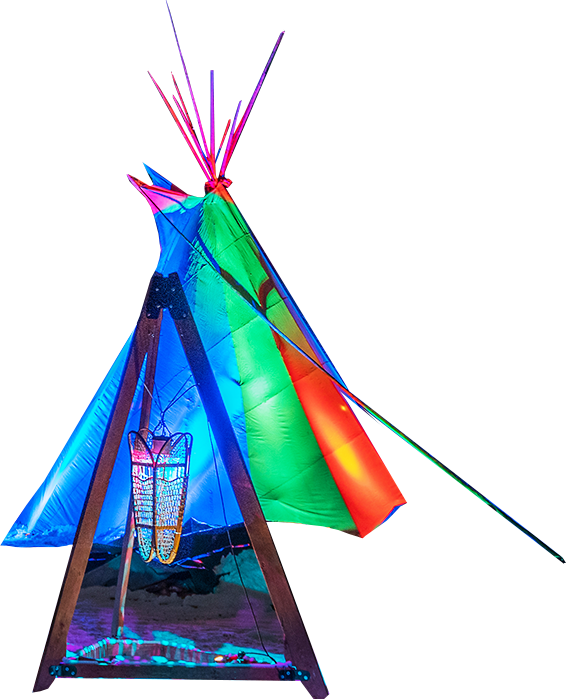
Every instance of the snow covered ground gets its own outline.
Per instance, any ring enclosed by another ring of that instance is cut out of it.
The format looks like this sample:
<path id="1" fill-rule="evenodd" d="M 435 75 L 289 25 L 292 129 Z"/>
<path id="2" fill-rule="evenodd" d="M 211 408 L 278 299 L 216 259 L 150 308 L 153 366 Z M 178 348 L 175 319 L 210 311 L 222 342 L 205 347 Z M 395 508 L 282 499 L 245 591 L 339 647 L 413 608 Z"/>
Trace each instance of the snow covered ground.
<path id="1" fill-rule="evenodd" d="M 224 655 L 242 650 L 255 657 L 260 662 L 271 662 L 263 653 L 249 605 L 241 585 L 230 582 L 224 576 L 212 595 L 187 595 L 184 599 L 174 593 L 170 596 L 153 594 L 144 590 L 128 592 L 125 614 L 125 637 L 162 641 L 189 646 L 205 651 Z M 95 586 L 82 589 L 68 636 L 67 649 L 75 652 L 109 635 L 116 588 Z M 276 662 L 284 662 L 283 634 L 267 593 L 247 588 L 249 600 L 257 620 L 263 642 L 268 652 Z M 247 568 L 246 554 L 254 554 L 250 551 L 245 551 L 237 557 L 241 569 Z M 246 571 L 242 570 L 244 581 L 248 579 Z M 231 555 L 227 561 L 234 561 Z"/>
<path id="2" fill-rule="evenodd" d="M 540 699 L 541 694 L 503 603 L 416 506 L 409 502 L 393 518 L 363 541 L 331 530 L 292 524 L 269 525 L 333 699 L 381 698 L 490 699 Z M 29 698 L 70 549 L 14 549 L 0 546 L 0 650 L 4 669 L 1 694 L 8 699 Z M 290 699 L 308 696 L 299 683 L 190 682 L 190 693 L 186 682 L 125 680 L 57 680 L 47 696 L 87 699 L 104 695 L 105 699 L 123 699 L 124 695 L 143 699 L 165 694 L 170 699 L 192 696 L 204 699 Z"/>

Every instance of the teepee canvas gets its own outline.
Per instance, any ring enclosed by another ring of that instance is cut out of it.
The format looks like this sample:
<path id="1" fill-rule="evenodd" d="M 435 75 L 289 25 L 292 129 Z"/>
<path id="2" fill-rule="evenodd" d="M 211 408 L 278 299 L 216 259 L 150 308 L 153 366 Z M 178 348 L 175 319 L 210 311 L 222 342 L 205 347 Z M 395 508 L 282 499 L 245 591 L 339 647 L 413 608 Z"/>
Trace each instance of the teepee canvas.
<path id="1" fill-rule="evenodd" d="M 176 112 L 155 80 L 155 85 L 207 179 L 204 197 L 190 196 L 148 166 L 152 184 L 129 178 L 151 207 L 159 233 L 161 254 L 135 329 L 43 484 L 13 525 L 4 543 L 15 546 L 74 544 L 34 690 L 48 689 L 55 677 L 157 677 L 269 679 L 300 679 L 314 698 L 323 699 L 327 691 L 265 522 L 269 520 L 326 526 L 363 537 L 389 518 L 405 501 L 349 405 L 342 380 L 228 192 L 226 171 L 284 34 L 279 37 L 247 107 L 238 120 L 241 102 L 216 145 L 214 71 L 210 72 L 210 129 L 207 140 L 182 54 L 179 48 L 199 135 L 174 77 Z M 285 656 L 282 664 L 253 657 L 251 667 L 224 662 L 227 654 L 209 651 L 201 663 L 201 649 L 188 649 L 185 641 L 170 658 L 171 643 L 129 636 L 124 623 L 133 548 L 148 565 L 155 558 L 166 565 L 174 562 L 183 538 L 196 526 L 207 531 L 224 525 L 227 530 L 242 522 L 255 552 L 283 632 Z M 121 562 L 117 582 L 111 634 L 82 648 L 69 645 L 73 622 L 79 623 L 77 603 L 97 544 L 122 545 Z M 143 657 L 144 644 L 151 643 L 151 658 L 167 658 L 176 669 L 165 669 Z"/>
<path id="2" fill-rule="evenodd" d="M 241 449 L 249 465 L 253 483 L 267 520 L 322 525 L 365 536 L 405 502 L 349 406 L 330 378 L 317 367 L 318 363 L 338 375 L 245 222 L 221 180 L 203 197 L 189 196 L 148 167 L 154 185 L 129 178 L 151 205 L 160 234 L 162 251 L 154 280 L 163 279 L 162 292 L 175 275 L 189 304 Z M 121 383 L 133 335 L 119 356 L 43 485 L 14 524 L 5 543 L 33 545 L 71 545 L 87 488 Z M 151 427 L 205 435 L 207 422 L 196 379 L 186 361 L 170 312 L 164 316 L 159 332 Z M 124 438 L 95 540 L 100 543 L 114 539 L 126 521 L 130 475 L 130 455 Z M 214 477 L 210 439 L 194 441 L 191 459 L 193 486 L 187 509 L 195 520 L 220 522 L 225 513 L 211 513 L 206 498 L 201 496 Z M 137 429 L 145 389 L 142 381 L 136 389 L 137 410 L 130 412 L 124 431 Z M 226 516 L 230 525 L 241 520 L 236 502 L 226 502 Z M 149 293 L 156 311 L 168 303 L 160 298 L 157 280 Z M 317 359 L 311 363 L 299 350 Z"/>
<path id="3" fill-rule="evenodd" d="M 151 75 L 204 171 L 208 187 L 206 196 L 182 191 L 169 171 L 131 145 L 130 181 L 151 207 L 160 234 L 161 256 L 139 322 L 48 479 L 20 516 L 10 544 L 73 545 L 34 691 L 48 688 L 56 676 L 159 677 L 235 679 L 299 679 L 312 697 L 326 697 L 328 692 L 267 526 L 267 521 L 299 523 L 327 527 L 366 536 L 407 500 L 385 466 L 348 391 L 324 355 L 252 237 L 228 192 L 227 162 L 258 90 L 247 100 L 236 78 L 228 36 L 212 36 L 202 64 L 200 106 L 187 101 L 172 64 Z M 204 655 L 167 656 L 167 666 L 137 661 L 129 640 L 132 660 L 125 666 L 114 661 L 124 653 L 124 610 L 133 553 L 149 564 L 156 554 L 162 564 L 173 564 L 183 536 L 195 523 L 209 530 L 243 524 L 284 634 L 285 663 L 224 663 Z M 67 637 L 94 545 L 118 543 L 122 545 L 111 637 L 68 656 Z M 176 445 L 168 462 L 163 446 L 176 439 Z M 132 139 L 148 139 L 143 129 L 131 129 Z M 169 520 L 161 514 L 168 507 L 174 511 Z"/>

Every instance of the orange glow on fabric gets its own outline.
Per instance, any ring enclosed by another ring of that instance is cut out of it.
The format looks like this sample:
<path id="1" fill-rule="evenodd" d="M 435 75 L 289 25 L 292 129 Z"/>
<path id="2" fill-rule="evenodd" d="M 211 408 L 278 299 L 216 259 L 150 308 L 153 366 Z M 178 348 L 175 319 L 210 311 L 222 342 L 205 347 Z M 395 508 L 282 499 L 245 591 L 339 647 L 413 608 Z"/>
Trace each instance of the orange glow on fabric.
<path id="1" fill-rule="evenodd" d="M 359 535 L 363 537 L 385 521 L 395 508 L 405 504 L 405 500 L 382 460 L 351 409 L 328 376 L 317 370 L 296 350 L 276 337 L 284 362 L 293 382 L 294 387 L 329 469 L 356 526 Z"/>

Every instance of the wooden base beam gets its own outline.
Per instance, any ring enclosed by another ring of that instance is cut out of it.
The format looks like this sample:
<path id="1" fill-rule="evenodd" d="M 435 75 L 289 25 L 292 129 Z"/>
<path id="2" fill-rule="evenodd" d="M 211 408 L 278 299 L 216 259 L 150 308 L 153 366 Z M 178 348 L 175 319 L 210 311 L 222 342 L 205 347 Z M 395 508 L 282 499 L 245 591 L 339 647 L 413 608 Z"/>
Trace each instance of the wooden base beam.
<path id="1" fill-rule="evenodd" d="M 66 663 L 59 666 L 57 676 L 63 678 L 107 678 L 158 679 L 192 679 L 215 680 L 231 680 L 300 681 L 295 669 L 285 664 L 234 664 L 176 665 L 144 663 L 105 664 L 96 662 L 80 661 L 71 663 Z"/>

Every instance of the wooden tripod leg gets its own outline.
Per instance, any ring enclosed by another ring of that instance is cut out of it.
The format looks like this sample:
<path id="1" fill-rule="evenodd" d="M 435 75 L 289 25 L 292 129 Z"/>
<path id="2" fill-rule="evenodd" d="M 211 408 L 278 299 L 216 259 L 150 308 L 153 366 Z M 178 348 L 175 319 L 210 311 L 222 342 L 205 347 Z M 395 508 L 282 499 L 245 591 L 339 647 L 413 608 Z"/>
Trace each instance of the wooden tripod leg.
<path id="1" fill-rule="evenodd" d="M 228 414 L 194 320 L 187 304 L 182 304 L 183 310 L 174 321 L 200 396 L 217 444 L 223 464 L 227 470 L 252 545 L 263 573 L 276 612 L 283 629 L 288 657 L 298 669 L 310 672 L 310 679 L 303 684 L 314 699 L 324 699 L 328 694 L 320 669 L 276 549 L 251 480 Z"/>
<path id="2" fill-rule="evenodd" d="M 104 499 L 135 392 L 136 387 L 155 322 L 146 318 L 144 302 L 144 308 L 138 322 L 122 378 L 95 466 L 79 522 L 65 575 L 33 691 L 40 691 L 48 688 L 56 678 L 49 673 L 49 667 L 59 664 L 66 653 L 67 636 L 81 587 Z"/>
<path id="3" fill-rule="evenodd" d="M 116 589 L 116 593 L 111 628 L 111 637 L 120 638 L 123 634 L 125 606 L 126 601 L 133 549 L 135 526 L 132 499 L 130 494 L 130 501 L 122 547 L 121 557 Z M 155 374 L 162 316 L 162 312 L 160 312 L 150 339 L 145 372 L 139 430 L 148 429 L 150 421 Z"/>
<path id="4" fill-rule="evenodd" d="M 110 635 L 115 638 L 121 638 L 123 634 L 123 630 L 125 621 L 125 606 L 130 572 L 134 541 L 135 527 L 132 498 L 130 495 L 130 500 L 122 546 L 121 556 L 117 582 L 116 591 Z"/>

